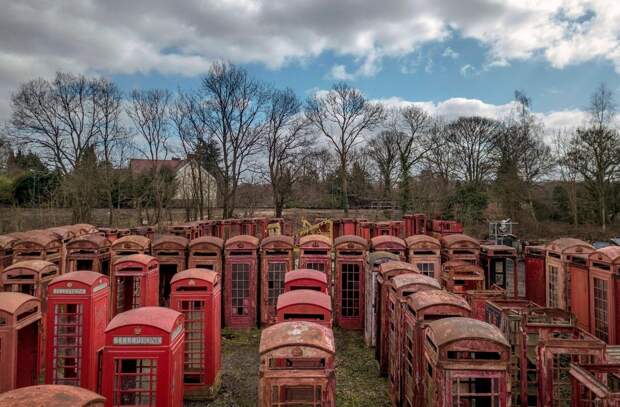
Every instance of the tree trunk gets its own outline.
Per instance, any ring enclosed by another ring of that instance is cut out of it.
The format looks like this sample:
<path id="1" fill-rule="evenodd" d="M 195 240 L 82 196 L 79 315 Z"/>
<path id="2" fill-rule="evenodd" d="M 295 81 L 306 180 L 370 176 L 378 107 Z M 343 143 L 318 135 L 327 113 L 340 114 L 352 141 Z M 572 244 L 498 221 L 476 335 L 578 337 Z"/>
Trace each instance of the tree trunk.
<path id="1" fill-rule="evenodd" d="M 341 164 L 340 168 L 341 174 L 341 197 L 342 209 L 344 210 L 344 214 L 347 215 L 349 214 L 348 186 L 348 182 L 346 168 L 346 157 L 342 155 L 341 160 Z"/>

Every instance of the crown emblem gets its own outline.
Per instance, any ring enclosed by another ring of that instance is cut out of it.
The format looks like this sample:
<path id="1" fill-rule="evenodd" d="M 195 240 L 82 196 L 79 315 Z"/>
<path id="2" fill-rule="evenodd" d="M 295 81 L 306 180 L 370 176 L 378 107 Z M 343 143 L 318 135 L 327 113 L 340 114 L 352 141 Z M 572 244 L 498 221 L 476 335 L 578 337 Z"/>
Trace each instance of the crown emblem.
<path id="1" fill-rule="evenodd" d="M 134 330 L 134 334 L 136 335 L 140 335 L 142 331 L 142 328 L 140 327 L 135 327 Z"/>

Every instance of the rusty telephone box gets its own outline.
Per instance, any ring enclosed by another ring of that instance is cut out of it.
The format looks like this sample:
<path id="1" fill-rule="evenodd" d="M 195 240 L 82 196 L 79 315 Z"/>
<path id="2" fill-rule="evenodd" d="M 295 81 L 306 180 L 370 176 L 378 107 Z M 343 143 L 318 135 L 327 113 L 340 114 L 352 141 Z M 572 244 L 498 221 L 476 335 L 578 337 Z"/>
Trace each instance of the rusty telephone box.
<path id="1" fill-rule="evenodd" d="M 0 292 L 0 363 L 3 369 L 0 378 L 0 393 L 17 388 L 34 385 L 38 380 L 40 365 L 40 345 L 41 303 L 39 299 L 30 295 L 17 292 Z"/>
<path id="2" fill-rule="evenodd" d="M 261 325 L 269 325 L 275 323 L 277 311 L 276 308 L 278 296 L 284 292 L 284 285 L 285 275 L 294 268 L 293 257 L 293 252 L 294 242 L 292 237 L 283 235 L 275 235 L 264 238 L 260 244 L 261 266 L 260 311 Z"/>
<path id="3" fill-rule="evenodd" d="M 590 320 L 589 332 L 610 345 L 620 345 L 620 246 L 609 246 L 597 250 L 589 255 L 590 280 L 588 300 L 589 298 Z"/>
<path id="4" fill-rule="evenodd" d="M 465 292 L 464 297 L 470 305 L 472 310 L 471 317 L 482 321 L 486 321 L 487 303 L 494 300 L 503 300 L 507 298 L 505 291 L 497 287 L 493 287 L 490 289 L 469 290 Z"/>
<path id="5" fill-rule="evenodd" d="M 440 237 L 442 262 L 455 261 L 464 261 L 475 265 L 479 265 L 480 251 L 480 245 L 479 241 L 467 235 L 461 234 L 450 234 Z"/>
<path id="6" fill-rule="evenodd" d="M 388 301 L 390 280 L 395 276 L 408 273 L 417 273 L 417 269 L 409 263 L 398 261 L 390 261 L 380 265 L 376 280 L 374 296 L 375 297 L 374 308 L 375 315 L 373 320 L 376 340 L 375 353 L 376 360 L 379 361 L 379 366 L 381 375 L 387 375 L 388 367 L 388 339 L 387 335 L 388 329 L 387 323 Z"/>
<path id="7" fill-rule="evenodd" d="M 328 286 L 325 274 L 319 271 L 310 269 L 295 269 L 297 270 L 292 270 L 285 274 L 284 285 L 284 292 L 302 289 L 313 290 L 328 294 Z"/>
<path id="8" fill-rule="evenodd" d="M 185 398 L 195 400 L 213 398 L 219 389 L 221 382 L 221 295 L 220 276 L 215 271 L 194 268 L 179 272 L 172 278 L 171 283 L 172 290 L 170 300 L 170 306 L 184 315 L 185 320 L 184 375 Z"/>
<path id="9" fill-rule="evenodd" d="M 258 407 L 294 406 L 299 405 L 317 407 L 335 407 L 335 401 L 335 343 L 333 333 L 331 329 L 316 323 L 304 321 L 281 322 L 262 331 L 259 349 L 260 359 L 258 397 Z"/>
<path id="10" fill-rule="evenodd" d="M 480 263 L 485 272 L 485 288 L 488 289 L 493 286 L 500 287 L 506 291 L 507 296 L 516 298 L 519 297 L 519 283 L 517 270 L 516 251 L 513 247 L 502 245 L 481 245 L 480 258 Z"/>
<path id="11" fill-rule="evenodd" d="M 364 334 L 364 340 L 367 346 L 372 347 L 376 346 L 376 335 L 377 331 L 376 324 L 378 300 L 380 300 L 377 287 L 377 281 L 380 265 L 387 262 L 396 261 L 400 261 L 400 257 L 395 254 L 383 251 L 368 252 L 366 261 L 365 290 L 365 311 Z"/>
<path id="12" fill-rule="evenodd" d="M 0 235 L 0 276 L 5 268 L 9 266 L 13 263 L 13 245 L 18 241 L 17 237 L 9 235 Z M 1 292 L 1 286 L 0 289 Z"/>
<path id="13" fill-rule="evenodd" d="M 442 270 L 439 279 L 443 287 L 448 291 L 459 294 L 465 294 L 465 292 L 472 290 L 482 290 L 484 286 L 484 271 L 480 266 L 464 261 L 449 261 L 442 264 Z"/>
<path id="14" fill-rule="evenodd" d="M 107 275 L 110 273 L 110 249 L 111 243 L 106 237 L 96 234 L 90 234 L 76 237 L 70 240 L 66 245 L 66 272 L 83 271 L 91 271 Z"/>
<path id="15" fill-rule="evenodd" d="M 135 254 L 118 258 L 113 265 L 111 279 L 112 304 L 111 309 L 111 315 L 114 316 L 120 313 L 136 308 L 150 306 L 155 306 L 159 304 L 159 264 L 156 258 L 143 254 Z"/>
<path id="16" fill-rule="evenodd" d="M 227 240 L 225 244 L 225 271 L 224 280 L 225 284 L 224 301 L 224 310 L 225 326 L 233 328 L 251 328 L 257 326 L 257 300 L 258 264 L 257 253 L 259 242 L 256 237 L 247 235 L 237 235 Z"/>
<path id="17" fill-rule="evenodd" d="M 222 266 L 223 258 L 222 254 L 224 246 L 224 241 L 218 237 L 212 236 L 205 236 L 192 240 L 189 244 L 189 249 L 188 268 L 199 268 L 211 270 L 217 273 L 222 278 Z"/>
<path id="18" fill-rule="evenodd" d="M 553 241 L 545 246 L 546 256 L 546 306 L 553 308 L 559 308 L 563 310 L 570 311 L 570 273 L 568 269 L 568 256 L 571 254 L 582 254 L 586 255 L 594 251 L 594 248 L 589 244 L 578 239 L 568 238 L 561 238 Z"/>
<path id="19" fill-rule="evenodd" d="M 150 306 L 130 310 L 116 315 L 107 326 L 105 333 L 105 342 L 102 373 L 103 377 L 101 394 L 106 398 L 106 406 L 138 406 L 177 407 L 183 404 L 184 324 L 183 314 L 168 308 Z"/>
<path id="20" fill-rule="evenodd" d="M 364 326 L 365 290 L 365 260 L 368 247 L 368 242 L 364 239 L 358 236 L 352 235 L 348 235 L 337 238 L 334 243 L 335 251 L 335 284 L 334 289 L 335 317 L 335 321 L 338 326 L 345 329 L 363 330 Z"/>
<path id="21" fill-rule="evenodd" d="M 409 263 L 415 265 L 420 273 L 434 278 L 438 278 L 441 267 L 441 245 L 439 241 L 433 237 L 425 235 L 416 235 L 410 236 L 405 240 L 407 246 Z"/>
<path id="22" fill-rule="evenodd" d="M 570 253 L 566 256 L 569 275 L 568 276 L 567 294 L 569 309 L 576 317 L 577 326 L 589 332 L 590 326 L 590 318 L 591 314 L 590 303 L 590 283 L 591 279 L 590 272 L 589 257 L 592 252 L 588 252 Z"/>
<path id="23" fill-rule="evenodd" d="M 496 326 L 475 319 L 459 317 L 450 317 L 431 322 L 425 328 L 424 355 L 422 362 L 424 366 L 424 385 L 426 393 L 425 401 L 433 400 L 433 404 L 438 406 L 451 405 L 459 406 L 482 405 L 505 407 L 510 406 L 510 345 Z"/>
<path id="24" fill-rule="evenodd" d="M 151 250 L 152 256 L 158 259 L 159 265 L 159 305 L 166 306 L 169 304 L 170 289 L 170 282 L 175 274 L 187 268 L 187 250 L 189 241 L 185 237 L 173 235 L 156 235 L 152 243 Z"/>
<path id="25" fill-rule="evenodd" d="M 524 250 L 525 274 L 525 295 L 527 299 L 541 306 L 546 306 L 546 268 L 545 264 L 546 254 L 545 246 L 526 246 Z"/>
<path id="26" fill-rule="evenodd" d="M 288 321 L 306 321 L 315 322 L 330 328 L 332 327 L 332 312 L 331 299 L 328 294 L 313 290 L 301 289 L 299 290 L 289 291 L 282 294 L 278 297 L 276 311 L 277 309 L 276 322 L 278 323 Z"/>
<path id="27" fill-rule="evenodd" d="M 38 230 L 25 233 L 21 233 L 19 239 L 13 246 L 13 263 L 31 260 L 42 260 L 50 262 L 56 265 L 60 274 L 62 274 L 64 265 L 64 246 L 62 240 L 55 235 L 44 230 Z"/>
<path id="28" fill-rule="evenodd" d="M 401 405 L 409 407 L 416 405 L 423 406 L 429 404 L 424 401 L 425 391 L 423 386 L 424 370 L 426 366 L 422 363 L 425 337 L 424 332 L 426 326 L 429 322 L 443 318 L 456 317 L 470 317 L 471 309 L 467 302 L 460 296 L 455 295 L 443 290 L 423 290 L 407 296 L 406 301 L 403 305 L 403 314 L 401 332 L 401 347 L 393 355 L 400 360 L 399 364 L 400 374 L 400 394 Z M 397 393 L 391 397 L 398 397 Z"/>
<path id="29" fill-rule="evenodd" d="M 121 237 L 113 242 L 111 246 L 111 261 L 113 265 L 118 258 L 125 256 L 136 254 L 150 254 L 151 240 L 145 236 L 135 235 L 127 235 Z"/>
<path id="30" fill-rule="evenodd" d="M 45 383 L 50 384 L 61 384 L 81 387 L 98 392 L 99 361 L 104 344 L 104 331 L 108 322 L 109 298 L 109 279 L 105 275 L 90 271 L 76 271 L 54 278 L 48 286 L 46 356 Z"/>
<path id="31" fill-rule="evenodd" d="M 5 269 L 1 277 L 1 281 L 3 286 L 3 290 L 9 292 L 19 292 L 37 297 L 41 300 L 41 312 L 45 315 L 47 304 L 47 287 L 51 280 L 58 276 L 59 273 L 57 265 L 48 261 L 40 260 L 27 260 L 17 262 Z"/>
<path id="32" fill-rule="evenodd" d="M 65 407 L 69 406 L 74 407 L 104 407 L 105 398 L 102 396 L 89 390 L 74 386 L 64 385 L 35 385 L 17 389 L 4 393 L 0 393 L 0 405 L 4 406 L 23 407 Z"/>
<path id="33" fill-rule="evenodd" d="M 404 240 L 396 236 L 383 235 L 374 237 L 370 241 L 370 247 L 372 252 L 379 251 L 392 253 L 398 256 L 401 261 L 406 261 L 407 255 L 406 244 Z"/>
<path id="34" fill-rule="evenodd" d="M 328 291 L 331 295 L 333 291 L 332 264 L 332 258 L 331 254 L 332 248 L 332 242 L 329 237 L 322 235 L 309 235 L 299 238 L 299 257 L 298 268 L 305 268 L 317 270 L 326 274 L 328 285 Z"/>
<path id="35" fill-rule="evenodd" d="M 390 387 L 390 395 L 394 405 L 400 405 L 402 401 L 400 397 L 401 391 L 401 361 L 400 357 L 402 346 L 402 332 L 404 308 L 407 296 L 421 291 L 434 290 L 440 290 L 441 286 L 437 280 L 431 277 L 416 273 L 408 273 L 394 276 L 390 281 L 389 286 L 389 292 L 386 309 L 382 316 L 386 322 L 384 325 L 386 328 L 384 337 L 388 337 L 385 343 L 387 371 Z"/>
<path id="36" fill-rule="evenodd" d="M 618 387 L 618 383 L 620 376 L 620 363 L 594 364 L 572 364 L 569 371 L 571 378 L 571 386 L 573 390 L 573 395 L 571 403 L 572 407 L 588 406 L 609 407 L 616 407 L 620 406 L 620 390 Z"/>

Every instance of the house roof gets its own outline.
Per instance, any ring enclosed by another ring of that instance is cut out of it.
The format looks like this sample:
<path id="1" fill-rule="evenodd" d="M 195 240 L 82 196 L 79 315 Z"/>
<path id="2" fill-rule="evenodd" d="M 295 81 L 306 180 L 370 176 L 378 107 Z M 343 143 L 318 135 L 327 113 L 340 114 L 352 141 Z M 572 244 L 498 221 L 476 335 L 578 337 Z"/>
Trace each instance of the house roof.
<path id="1" fill-rule="evenodd" d="M 186 160 L 177 159 L 163 160 L 135 159 L 130 159 L 129 164 L 129 168 L 134 175 L 141 174 L 151 170 L 154 166 L 158 170 L 165 168 L 176 172 L 180 167 L 182 167 Z"/>

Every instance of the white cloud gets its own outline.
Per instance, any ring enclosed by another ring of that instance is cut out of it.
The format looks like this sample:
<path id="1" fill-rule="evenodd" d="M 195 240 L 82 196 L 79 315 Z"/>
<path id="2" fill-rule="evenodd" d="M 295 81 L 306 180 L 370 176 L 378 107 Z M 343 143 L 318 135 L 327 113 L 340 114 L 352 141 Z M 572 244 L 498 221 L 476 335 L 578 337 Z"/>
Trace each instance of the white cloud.
<path id="1" fill-rule="evenodd" d="M 460 75 L 466 78 L 471 77 L 477 74 L 478 72 L 476 68 L 470 64 L 464 64 L 460 69 Z"/>
<path id="2" fill-rule="evenodd" d="M 328 74 L 328 79 L 340 80 L 349 81 L 347 80 L 352 80 L 354 79 L 354 75 L 347 72 L 346 66 L 342 65 L 334 65 L 331 69 L 329 76 Z"/>
<path id="3" fill-rule="evenodd" d="M 449 47 L 447 47 L 442 54 L 443 57 L 455 59 L 459 58 L 460 54 Z"/>

